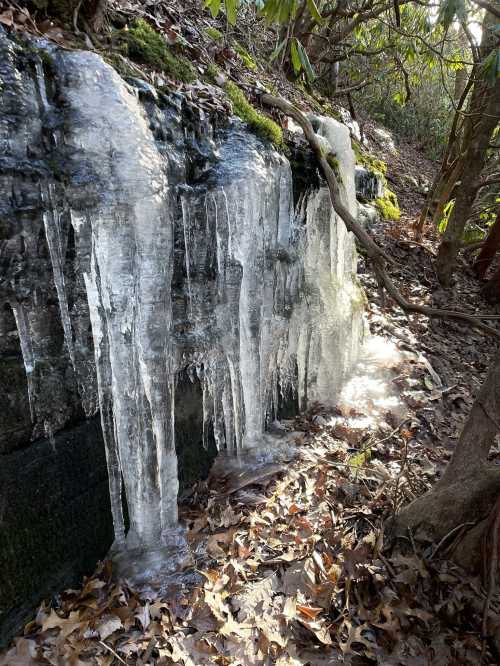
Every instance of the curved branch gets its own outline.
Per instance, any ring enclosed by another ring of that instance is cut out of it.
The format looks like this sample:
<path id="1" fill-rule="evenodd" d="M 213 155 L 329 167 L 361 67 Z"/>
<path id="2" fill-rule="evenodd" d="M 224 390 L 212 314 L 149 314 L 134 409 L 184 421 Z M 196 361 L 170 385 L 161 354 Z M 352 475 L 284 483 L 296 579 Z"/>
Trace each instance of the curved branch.
<path id="1" fill-rule="evenodd" d="M 500 18 L 500 9 L 495 7 L 495 6 L 485 0 L 472 0 L 473 2 L 482 8 L 487 10 L 488 12 L 492 14 L 498 18 Z"/>

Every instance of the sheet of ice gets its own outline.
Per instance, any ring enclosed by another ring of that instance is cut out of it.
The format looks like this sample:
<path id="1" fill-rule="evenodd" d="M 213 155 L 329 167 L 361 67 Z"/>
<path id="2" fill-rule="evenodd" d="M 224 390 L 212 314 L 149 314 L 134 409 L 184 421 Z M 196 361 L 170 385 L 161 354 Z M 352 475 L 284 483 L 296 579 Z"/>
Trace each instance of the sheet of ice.
<path id="1" fill-rule="evenodd" d="M 327 188 L 304 192 L 298 209 L 293 211 L 293 180 L 289 161 L 260 140 L 236 120 L 213 140 L 213 129 L 203 114 L 191 108 L 186 116 L 178 97 L 160 102 L 156 91 L 142 81 L 131 87 L 95 53 L 57 50 L 53 55 L 53 75 L 57 79 L 58 105 L 54 110 L 43 81 L 43 68 L 35 71 L 42 115 L 60 114 L 52 148 L 66 174 L 55 191 L 49 181 L 44 192 L 44 226 L 66 346 L 80 386 L 85 387 L 89 371 L 84 351 L 87 316 L 92 327 L 100 413 L 107 454 L 111 502 L 117 549 L 134 554 L 165 552 L 183 540 L 177 528 L 177 460 L 175 446 L 176 384 L 181 373 L 201 385 L 204 445 L 213 439 L 221 452 L 253 451 L 250 456 L 266 457 L 277 440 L 266 433 L 285 398 L 294 398 L 303 409 L 315 401 L 334 403 L 357 354 L 363 331 L 363 294 L 357 282 L 354 241 L 332 210 Z M 331 119 L 316 118 L 317 132 L 337 156 L 344 189 L 344 202 L 355 215 L 354 164 L 348 129 Z M 28 380 L 38 359 L 25 306 L 13 303 Z M 74 269 L 78 284 L 69 296 L 67 285 L 67 246 L 70 227 L 74 236 Z M 123 505 L 127 505 L 130 527 L 126 535 Z M 89 315 L 82 306 L 80 291 L 86 295 Z"/>

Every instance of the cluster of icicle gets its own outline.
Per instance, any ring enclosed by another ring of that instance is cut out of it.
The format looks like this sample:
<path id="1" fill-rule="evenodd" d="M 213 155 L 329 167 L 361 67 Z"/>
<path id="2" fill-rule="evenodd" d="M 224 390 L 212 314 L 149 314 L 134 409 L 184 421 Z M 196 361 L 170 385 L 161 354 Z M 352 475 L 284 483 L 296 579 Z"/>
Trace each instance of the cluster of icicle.
<path id="1" fill-rule="evenodd" d="M 332 212 L 326 188 L 304 194 L 294 211 L 291 169 L 287 159 L 253 136 L 238 121 L 212 145 L 215 160 L 208 176 L 187 184 L 184 177 L 185 164 L 178 126 L 168 134 L 173 115 L 158 109 L 152 120 L 134 89 L 94 53 L 59 51 L 53 54 L 59 101 L 65 117 L 61 148 L 66 156 L 67 181 L 64 201 L 75 236 L 77 269 L 85 282 L 94 344 L 99 406 L 108 460 L 111 501 L 117 545 L 127 547 L 159 545 L 176 522 L 178 482 L 174 432 L 176 408 L 176 375 L 182 370 L 203 385 L 204 429 L 212 434 L 220 449 L 242 449 L 259 445 L 267 424 L 276 417 L 280 393 L 294 394 L 300 407 L 333 400 L 356 357 L 362 334 L 362 295 L 355 278 L 355 252 L 352 238 Z M 64 263 L 66 230 L 62 228 L 60 204 L 51 204 L 52 185 L 43 185 L 46 209 L 43 220 L 66 345 L 77 376 L 81 375 L 77 339 L 65 287 Z M 354 161 L 348 129 L 332 119 L 317 119 L 319 131 L 338 158 L 346 203 L 355 214 Z M 36 362 L 30 338 L 30 325 L 21 306 L 13 304 L 28 378 Z M 37 72 L 41 112 L 49 107 L 43 73 Z M 172 287 L 175 264 L 182 262 L 182 286 Z M 130 527 L 125 535 L 122 494 L 126 497 Z M 155 124 L 164 124 L 163 142 L 152 132 Z"/>

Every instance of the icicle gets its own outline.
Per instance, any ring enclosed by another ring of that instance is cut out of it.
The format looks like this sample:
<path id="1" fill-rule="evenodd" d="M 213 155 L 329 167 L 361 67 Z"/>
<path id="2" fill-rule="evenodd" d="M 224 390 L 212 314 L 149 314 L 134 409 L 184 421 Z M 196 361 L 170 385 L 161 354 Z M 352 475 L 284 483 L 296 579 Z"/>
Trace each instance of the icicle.
<path id="1" fill-rule="evenodd" d="M 56 290 L 58 299 L 65 342 L 70 358 L 73 369 L 76 370 L 75 354 L 73 339 L 72 327 L 69 312 L 64 273 L 64 258 L 65 254 L 63 245 L 60 213 L 55 209 L 53 201 L 53 186 L 49 185 L 47 192 L 47 202 L 51 209 L 43 213 L 43 218 L 47 243 L 51 260 Z"/>
<path id="2" fill-rule="evenodd" d="M 189 234 L 190 224 L 190 214 L 185 197 L 181 196 L 181 203 L 183 227 L 185 262 L 188 292 L 188 305 L 189 303 L 188 312 L 191 320 L 193 316 L 192 309 L 192 294 L 191 277 L 190 254 L 190 238 Z"/>
<path id="3" fill-rule="evenodd" d="M 51 108 L 48 101 L 47 96 L 45 81 L 45 77 L 42 64 L 37 58 L 35 61 L 35 68 L 37 79 L 38 90 L 43 111 L 46 112 Z"/>
<path id="4" fill-rule="evenodd" d="M 35 424 L 34 384 L 32 380 L 36 362 L 31 337 L 28 319 L 24 308 L 22 304 L 15 301 L 10 303 L 14 316 L 19 337 L 20 345 L 26 374 L 31 421 Z"/>
<path id="5" fill-rule="evenodd" d="M 69 194 L 76 219 L 75 230 L 80 237 L 79 251 L 89 253 L 80 260 L 87 265 L 86 280 L 98 370 L 99 397 L 106 441 L 116 541 L 123 541 L 123 523 L 120 506 L 122 474 L 124 482 L 131 528 L 126 539 L 128 548 L 160 545 L 177 519 L 177 461 L 175 451 L 173 415 L 173 351 L 171 346 L 172 196 L 166 180 L 167 166 L 155 143 L 147 120 L 138 102 L 117 74 L 96 55 L 88 52 L 66 52 L 59 57 L 63 73 L 60 92 L 68 115 L 74 114 L 79 122 L 69 123 L 65 140 L 76 177 Z M 91 156 L 92 166 L 98 172 L 93 180 L 100 185 L 99 200 L 85 216 L 86 201 L 81 199 L 79 173 L 87 155 Z M 108 422 L 112 412 L 112 431 Z"/>

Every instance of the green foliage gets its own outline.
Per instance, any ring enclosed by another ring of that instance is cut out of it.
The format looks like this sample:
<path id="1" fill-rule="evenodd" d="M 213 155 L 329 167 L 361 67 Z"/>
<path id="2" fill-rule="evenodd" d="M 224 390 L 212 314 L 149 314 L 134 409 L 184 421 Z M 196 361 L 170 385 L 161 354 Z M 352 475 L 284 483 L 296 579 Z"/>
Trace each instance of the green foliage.
<path id="1" fill-rule="evenodd" d="M 316 4 L 315 0 L 306 0 L 307 4 L 307 6 L 311 15 L 317 23 L 321 25 L 321 24 L 325 23 L 320 13 Z"/>
<path id="2" fill-rule="evenodd" d="M 438 229 L 439 233 L 444 233 L 446 229 L 448 222 L 454 206 L 455 200 L 453 199 L 447 203 L 443 210 L 443 216 L 438 224 Z"/>
<path id="3" fill-rule="evenodd" d="M 242 45 L 235 41 L 234 44 L 234 49 L 241 59 L 247 68 L 253 71 L 257 69 L 256 63 L 250 54 Z"/>
<path id="4" fill-rule="evenodd" d="M 304 71 L 309 82 L 314 81 L 315 75 L 307 54 L 303 46 L 298 39 L 294 37 L 290 43 L 290 52 L 292 64 L 295 74 L 299 75 L 301 71 Z"/>
<path id="5" fill-rule="evenodd" d="M 237 12 L 239 4 L 239 0 L 205 0 L 204 7 L 209 9 L 211 13 L 213 18 L 217 17 L 222 8 L 224 8 L 228 22 L 233 26 L 236 22 Z"/>
<path id="6" fill-rule="evenodd" d="M 379 211 L 383 219 L 396 221 L 400 219 L 400 212 L 397 195 L 387 187 L 384 190 L 384 196 L 375 200 L 374 204 Z"/>
<path id="7" fill-rule="evenodd" d="M 205 29 L 205 31 L 206 35 L 215 41 L 219 41 L 223 40 L 224 35 L 221 31 L 214 27 L 209 27 Z"/>
<path id="8" fill-rule="evenodd" d="M 475 223 L 467 222 L 462 238 L 462 242 L 474 242 L 482 240 L 485 235 L 485 230 Z M 447 203 L 443 210 L 443 216 L 438 225 L 438 230 L 442 235 L 445 231 L 454 208 L 455 200 L 453 199 Z M 496 218 L 496 215 L 492 215 L 491 224 L 493 224 Z M 482 222 L 486 221 L 483 217 Z"/>
<path id="9" fill-rule="evenodd" d="M 133 60 L 155 68 L 176 79 L 186 82 L 192 82 L 196 77 L 195 71 L 187 60 L 179 56 L 175 56 L 171 53 L 162 36 L 158 33 L 143 19 L 138 19 L 133 22 L 128 30 L 120 30 L 121 47 L 125 54 Z"/>
<path id="10" fill-rule="evenodd" d="M 368 80 L 371 85 L 358 92 L 353 92 L 354 107 L 359 105 L 369 116 L 421 148 L 431 158 L 440 158 L 445 147 L 454 112 L 452 98 L 458 71 L 464 69 L 463 61 L 471 60 L 467 44 L 453 23 L 446 35 L 442 24 L 437 21 L 427 7 L 409 3 L 401 6 L 401 32 L 392 31 L 385 22 L 375 20 L 360 24 L 356 37 L 355 52 L 341 66 L 351 85 Z M 377 52 L 377 57 L 364 57 L 362 52 Z"/>
<path id="11" fill-rule="evenodd" d="M 445 29 L 449 28 L 454 20 L 455 19 L 464 19 L 466 16 L 466 12 L 464 0 L 443 0 L 440 9 L 438 17 L 438 22 L 442 24 Z"/>

